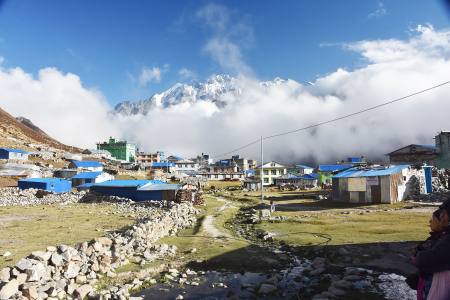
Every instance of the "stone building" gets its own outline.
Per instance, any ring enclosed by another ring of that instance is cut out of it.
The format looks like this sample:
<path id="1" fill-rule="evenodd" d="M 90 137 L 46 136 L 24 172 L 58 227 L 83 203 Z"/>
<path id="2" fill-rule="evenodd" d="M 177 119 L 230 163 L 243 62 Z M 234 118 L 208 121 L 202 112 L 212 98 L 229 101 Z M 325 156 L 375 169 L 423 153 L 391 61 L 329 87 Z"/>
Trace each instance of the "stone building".
<path id="1" fill-rule="evenodd" d="M 389 156 L 389 162 L 392 164 L 403 164 L 420 165 L 425 164 L 430 165 L 434 165 L 437 156 L 436 151 L 436 147 L 433 145 L 413 144 L 406 146 L 391 152 L 386 155 Z"/>
<path id="2" fill-rule="evenodd" d="M 437 156 L 435 166 L 439 168 L 443 168 L 450 169 L 450 131 L 441 131 L 435 138 L 436 152 Z"/>

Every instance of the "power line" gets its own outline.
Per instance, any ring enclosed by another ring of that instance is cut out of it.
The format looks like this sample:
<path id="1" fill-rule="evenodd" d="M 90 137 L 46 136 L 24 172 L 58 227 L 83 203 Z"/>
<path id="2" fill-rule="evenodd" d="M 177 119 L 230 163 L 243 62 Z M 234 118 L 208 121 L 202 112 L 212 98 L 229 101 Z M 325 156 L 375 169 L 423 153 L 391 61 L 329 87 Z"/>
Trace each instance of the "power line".
<path id="1" fill-rule="evenodd" d="M 389 105 L 406 99 L 425 92 L 432 90 L 450 83 L 450 81 L 445 82 L 426 89 L 396 99 L 386 102 L 355 112 L 342 116 L 337 118 L 322 122 L 312 125 L 297 129 L 284 132 L 269 136 L 263 138 L 265 139 L 269 139 L 289 134 L 309 129 L 323 125 L 338 121 L 347 118 L 357 115 Z"/>
<path id="2" fill-rule="evenodd" d="M 263 140 L 266 140 L 290 134 L 310 129 L 338 121 L 348 118 L 370 111 L 398 102 L 405 100 L 412 97 L 426 92 L 437 88 L 441 87 L 450 83 L 450 80 L 445 82 L 441 83 L 425 89 L 409 94 L 405 96 L 376 105 L 342 116 L 329 120 L 318 123 L 304 127 L 296 129 L 283 132 L 269 136 L 263 137 Z M 240 150 L 247 148 L 252 145 L 258 143 L 262 139 L 256 139 L 256 140 L 238 148 L 232 150 L 213 157 L 214 158 L 225 156 L 229 154 L 234 153 Z"/>
<path id="3" fill-rule="evenodd" d="M 260 142 L 261 139 L 260 138 L 247 144 L 243 146 L 232 150 L 215 156 L 211 157 L 212 158 L 216 158 L 221 157 L 234 153 L 238 151 L 246 148 L 250 146 L 259 142 Z"/>

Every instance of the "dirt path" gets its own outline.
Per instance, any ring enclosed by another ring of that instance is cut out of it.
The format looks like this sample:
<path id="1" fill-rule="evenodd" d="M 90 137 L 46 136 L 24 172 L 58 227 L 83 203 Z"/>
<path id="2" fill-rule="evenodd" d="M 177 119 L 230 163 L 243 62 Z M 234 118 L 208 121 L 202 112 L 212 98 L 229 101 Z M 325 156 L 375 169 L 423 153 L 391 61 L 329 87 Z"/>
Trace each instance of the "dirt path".
<path id="1" fill-rule="evenodd" d="M 215 238 L 224 237 L 229 238 L 232 236 L 231 235 L 218 229 L 215 225 L 214 222 L 218 214 L 228 209 L 233 207 L 231 204 L 231 202 L 226 200 L 222 198 L 217 198 L 215 199 L 221 202 L 225 202 L 223 203 L 225 204 L 218 208 L 216 214 L 212 215 L 207 215 L 204 220 L 203 223 L 203 227 L 206 233 L 211 236 Z"/>

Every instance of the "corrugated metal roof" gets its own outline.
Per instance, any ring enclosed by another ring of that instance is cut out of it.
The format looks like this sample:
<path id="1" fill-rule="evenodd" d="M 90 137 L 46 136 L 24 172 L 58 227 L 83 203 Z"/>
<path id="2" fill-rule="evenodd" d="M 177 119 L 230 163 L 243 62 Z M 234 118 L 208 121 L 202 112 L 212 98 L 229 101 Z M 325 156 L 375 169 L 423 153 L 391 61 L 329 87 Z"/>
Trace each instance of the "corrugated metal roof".
<path id="1" fill-rule="evenodd" d="M 354 165 L 348 164 L 332 164 L 328 165 L 319 165 L 319 171 L 326 172 L 334 172 L 344 170 L 349 168 L 353 166 Z"/>
<path id="2" fill-rule="evenodd" d="M 407 168 L 411 166 L 408 165 L 392 165 L 394 166 L 366 169 L 352 168 L 344 171 L 332 177 L 335 178 L 345 178 L 362 177 L 366 177 L 385 176 L 401 172 L 402 170 Z"/>
<path id="3" fill-rule="evenodd" d="M 94 179 L 101 175 L 103 173 L 101 172 L 83 172 L 71 177 L 74 179 Z"/>
<path id="4" fill-rule="evenodd" d="M 57 178 L 28 178 L 26 179 L 21 179 L 18 181 L 25 182 L 39 182 L 50 183 L 54 183 L 64 181 L 68 181 L 63 179 Z"/>
<path id="5" fill-rule="evenodd" d="M 436 146 L 431 144 L 417 144 L 417 146 L 418 146 L 430 149 L 431 150 L 435 150 L 436 148 Z"/>
<path id="6" fill-rule="evenodd" d="M 94 186 L 113 187 L 138 187 L 138 188 L 148 184 L 159 184 L 163 183 L 162 181 L 158 180 L 110 180 L 103 182 L 94 184 Z"/>
<path id="7" fill-rule="evenodd" d="M 175 184 L 167 184 L 163 183 L 165 184 L 148 184 L 139 188 L 138 187 L 138 191 L 150 191 L 169 190 L 177 190 L 181 188 L 182 186 L 183 185 Z"/>
<path id="8" fill-rule="evenodd" d="M 97 161 L 79 161 L 75 160 L 71 162 L 78 168 L 90 168 L 90 167 L 94 168 L 103 167 L 102 163 L 101 163 Z"/>
<path id="9" fill-rule="evenodd" d="M 24 150 L 18 149 L 4 148 L 0 148 L 0 150 L 3 150 L 9 152 L 13 152 L 18 153 L 27 154 L 30 153 Z"/>

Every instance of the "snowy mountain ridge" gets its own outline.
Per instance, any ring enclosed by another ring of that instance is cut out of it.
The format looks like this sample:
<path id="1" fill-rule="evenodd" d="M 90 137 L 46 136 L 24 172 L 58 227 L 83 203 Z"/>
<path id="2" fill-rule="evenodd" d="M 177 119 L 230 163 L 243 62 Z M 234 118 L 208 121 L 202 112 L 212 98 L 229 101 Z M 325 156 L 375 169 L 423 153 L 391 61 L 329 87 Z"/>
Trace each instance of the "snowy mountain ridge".
<path id="1" fill-rule="evenodd" d="M 178 83 L 162 93 L 155 94 L 146 100 L 136 101 L 125 101 L 116 105 L 114 109 L 114 113 L 124 115 L 136 115 L 140 114 L 145 115 L 152 109 L 156 107 L 165 108 L 183 103 L 194 103 L 198 101 L 205 101 L 214 103 L 219 107 L 223 107 L 227 104 L 224 99 L 225 95 L 237 96 L 242 93 L 242 88 L 239 79 L 228 75 L 216 75 L 203 82 L 197 82 L 190 84 Z M 261 87 L 268 87 L 288 82 L 278 77 L 271 81 L 260 82 Z"/>

